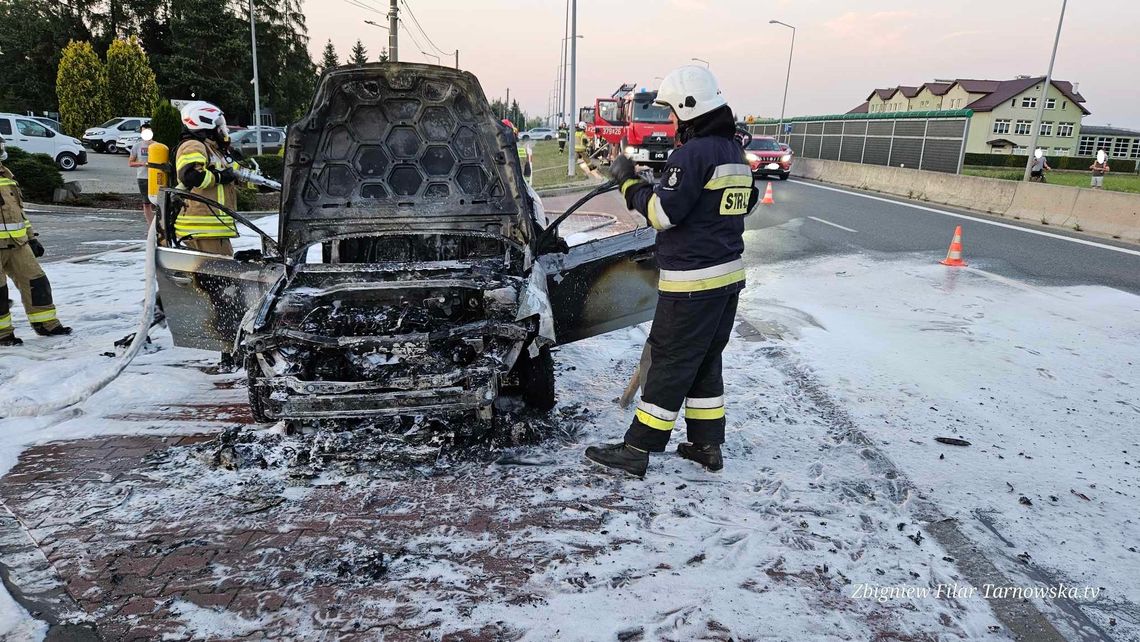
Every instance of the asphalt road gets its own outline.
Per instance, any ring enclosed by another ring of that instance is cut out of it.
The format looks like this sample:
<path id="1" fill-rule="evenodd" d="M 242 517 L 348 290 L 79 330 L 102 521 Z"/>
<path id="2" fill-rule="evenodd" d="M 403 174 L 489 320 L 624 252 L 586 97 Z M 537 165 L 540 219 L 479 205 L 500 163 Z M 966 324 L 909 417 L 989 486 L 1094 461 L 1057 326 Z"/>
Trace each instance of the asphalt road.
<path id="1" fill-rule="evenodd" d="M 146 228 L 141 209 L 137 212 L 95 211 L 83 213 L 63 212 L 29 209 L 28 217 L 46 252 L 41 261 L 49 262 L 89 255 L 103 251 L 139 243 L 145 239 Z"/>
<path id="2" fill-rule="evenodd" d="M 1140 294 L 1140 247 L 1049 227 L 1032 226 L 1007 219 L 966 212 L 934 204 L 912 202 L 835 188 L 819 183 L 793 180 L 773 183 L 775 204 L 764 206 L 747 220 L 748 230 L 761 230 L 799 219 L 801 223 L 790 241 L 770 248 L 762 260 L 773 261 L 850 252 L 927 253 L 933 261 L 944 258 L 956 225 L 963 225 L 963 256 L 970 267 L 1008 278 L 1041 285 L 1102 285 Z"/>
<path id="3" fill-rule="evenodd" d="M 77 181 L 82 185 L 84 193 L 137 193 L 136 169 L 128 166 L 128 155 L 124 153 L 112 154 L 99 154 L 88 148 L 88 164 L 80 166 L 74 171 L 62 173 L 65 181 Z"/>

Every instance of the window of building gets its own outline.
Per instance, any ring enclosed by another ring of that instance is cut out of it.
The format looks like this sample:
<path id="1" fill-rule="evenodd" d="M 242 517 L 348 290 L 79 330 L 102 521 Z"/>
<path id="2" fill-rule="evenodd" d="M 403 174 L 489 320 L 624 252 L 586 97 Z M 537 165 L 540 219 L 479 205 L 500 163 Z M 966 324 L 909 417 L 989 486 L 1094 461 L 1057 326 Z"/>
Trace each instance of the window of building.
<path id="1" fill-rule="evenodd" d="M 1114 146 L 1112 150 L 1112 156 L 1120 158 L 1127 157 L 1131 140 L 1127 138 L 1116 138 Z"/>
<path id="2" fill-rule="evenodd" d="M 999 119 L 994 121 L 993 130 L 993 134 L 1009 134 L 1010 128 L 1011 120 L 1007 119 Z"/>
<path id="3" fill-rule="evenodd" d="M 1092 156 L 1095 150 L 1095 138 L 1092 136 L 1081 136 L 1079 141 L 1078 150 L 1078 156 Z"/>
<path id="4" fill-rule="evenodd" d="M 1072 137 L 1074 133 L 1074 128 L 1075 124 L 1070 122 L 1060 122 L 1058 126 L 1057 136 L 1062 137 Z"/>
<path id="5" fill-rule="evenodd" d="M 1017 120 L 1015 126 L 1015 135 L 1029 135 L 1031 132 L 1032 121 L 1028 120 Z"/>
<path id="6" fill-rule="evenodd" d="M 1037 97 L 1026 96 L 1022 97 L 1021 106 L 1024 108 L 1036 108 L 1037 104 Z"/>
<path id="7" fill-rule="evenodd" d="M 1140 138 L 1133 140 L 1131 153 L 1130 156 L 1132 158 L 1140 158 Z"/>
<path id="8" fill-rule="evenodd" d="M 1056 109 L 1056 98 L 1047 98 L 1045 102 L 1045 109 Z"/>
<path id="9" fill-rule="evenodd" d="M 1064 101 L 1063 100 L 1061 109 L 1064 110 L 1067 108 L 1067 101 Z"/>
<path id="10" fill-rule="evenodd" d="M 1102 149 L 1109 153 L 1112 147 L 1113 137 L 1098 137 L 1096 141 L 1096 145 L 1095 149 L 1099 150 Z"/>
<path id="11" fill-rule="evenodd" d="M 1055 147 L 1053 150 L 1055 156 L 1068 156 L 1070 153 L 1070 148 L 1062 147 Z"/>
<path id="12" fill-rule="evenodd" d="M 1052 136 L 1053 128 L 1053 122 L 1045 121 L 1040 123 L 1040 130 L 1039 134 L 1042 136 Z"/>
<path id="13" fill-rule="evenodd" d="M 1012 153 L 1016 155 L 1026 155 L 1028 147 L 1019 145 L 1014 145 Z"/>

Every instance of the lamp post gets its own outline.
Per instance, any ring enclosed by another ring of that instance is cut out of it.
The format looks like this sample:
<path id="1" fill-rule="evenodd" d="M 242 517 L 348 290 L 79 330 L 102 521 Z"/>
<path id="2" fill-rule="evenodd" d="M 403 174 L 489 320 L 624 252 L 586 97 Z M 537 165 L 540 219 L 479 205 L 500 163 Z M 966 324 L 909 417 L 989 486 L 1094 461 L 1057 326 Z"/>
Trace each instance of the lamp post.
<path id="1" fill-rule="evenodd" d="M 695 58 L 691 58 L 691 61 L 700 62 L 705 64 L 706 68 L 710 68 L 710 63 L 706 60 L 705 60 L 693 57 Z"/>
<path id="2" fill-rule="evenodd" d="M 256 28 L 253 0 L 250 0 L 249 4 L 251 35 L 251 42 L 253 69 L 253 78 L 252 82 L 254 90 L 255 106 L 254 124 L 257 126 L 254 136 L 256 142 L 257 154 L 261 155 L 263 152 L 262 140 L 260 135 L 261 115 L 260 93 L 259 86 L 259 75 L 257 57 Z"/>
<path id="3" fill-rule="evenodd" d="M 571 109 L 576 103 L 576 45 L 578 37 L 577 32 L 577 0 L 571 0 L 571 20 L 569 70 L 569 97 Z M 567 177 L 573 177 L 575 173 L 574 162 L 575 159 L 574 144 L 567 144 Z"/>
<path id="4" fill-rule="evenodd" d="M 1062 5 L 1056 33 L 1046 77 L 1045 77 L 1038 100 L 1036 115 L 1032 128 L 1032 142 L 1029 148 L 1026 165 L 1023 176 L 1023 181 L 1028 181 L 1031 176 L 1031 172 L 1039 137 L 1041 122 L 1047 94 L 1051 83 L 1053 69 L 1066 8 L 1067 0 L 1062 0 Z"/>
<path id="5" fill-rule="evenodd" d="M 792 29 L 792 34 L 787 69 L 785 85 L 777 134 L 777 141 L 784 133 L 784 121 L 788 88 L 790 80 L 790 74 L 794 49 L 794 44 L 796 28 L 793 26 L 777 20 L 770 20 L 768 24 L 776 24 Z"/>
<path id="6" fill-rule="evenodd" d="M 435 58 L 436 60 L 436 64 L 438 67 L 441 63 L 441 59 L 440 56 L 421 50 L 419 52 L 425 56 L 430 56 Z"/>

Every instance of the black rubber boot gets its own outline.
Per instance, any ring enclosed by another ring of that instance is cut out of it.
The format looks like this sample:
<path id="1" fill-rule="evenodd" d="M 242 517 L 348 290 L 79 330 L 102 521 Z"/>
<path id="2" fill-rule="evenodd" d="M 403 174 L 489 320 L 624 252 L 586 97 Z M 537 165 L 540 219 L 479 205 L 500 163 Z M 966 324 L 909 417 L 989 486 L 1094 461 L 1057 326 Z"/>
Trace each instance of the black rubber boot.
<path id="1" fill-rule="evenodd" d="M 70 335 L 72 332 L 72 328 L 61 325 L 56 325 L 55 327 L 49 328 L 43 323 L 33 323 L 32 326 L 37 335 L 44 336 L 59 336 Z"/>
<path id="2" fill-rule="evenodd" d="M 19 346 L 23 344 L 23 341 L 14 335 L 10 335 L 0 338 L 0 347 L 6 347 Z"/>
<path id="3" fill-rule="evenodd" d="M 677 448 L 678 455 L 686 459 L 693 461 L 702 465 L 708 470 L 712 472 L 716 472 L 723 469 L 723 458 L 720 446 L 715 444 L 703 444 L 681 443 Z"/>
<path id="4" fill-rule="evenodd" d="M 627 445 L 623 443 L 619 443 L 588 447 L 585 452 L 586 457 L 592 461 L 611 469 L 623 471 L 639 478 L 644 478 L 647 469 L 649 458 L 648 452 Z"/>

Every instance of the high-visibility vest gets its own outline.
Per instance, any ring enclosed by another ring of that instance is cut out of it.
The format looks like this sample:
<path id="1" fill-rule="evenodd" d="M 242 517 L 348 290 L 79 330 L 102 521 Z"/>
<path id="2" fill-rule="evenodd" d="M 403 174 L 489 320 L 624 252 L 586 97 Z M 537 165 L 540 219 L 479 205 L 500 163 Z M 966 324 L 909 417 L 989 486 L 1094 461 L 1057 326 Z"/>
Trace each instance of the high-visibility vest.
<path id="1" fill-rule="evenodd" d="M 22 200 L 22 196 L 18 183 L 7 168 L 0 166 L 0 249 L 23 245 L 28 241 L 31 228 L 30 224 L 25 215 Z"/>
<path id="2" fill-rule="evenodd" d="M 204 196 L 232 209 L 236 208 L 236 184 L 221 185 L 210 168 L 220 171 L 226 168 L 226 160 L 212 141 L 190 139 L 183 142 L 178 148 L 175 165 L 179 189 L 187 189 L 194 194 Z M 238 236 L 235 222 L 228 214 L 197 201 L 189 201 L 175 220 L 175 233 L 178 238 L 230 238 Z M 200 165 L 207 171 L 200 185 L 188 186 L 183 184 L 183 169 L 193 165 Z"/>
<path id="3" fill-rule="evenodd" d="M 575 152 L 583 152 L 586 150 L 585 137 L 585 132 L 579 130 L 575 132 Z"/>

